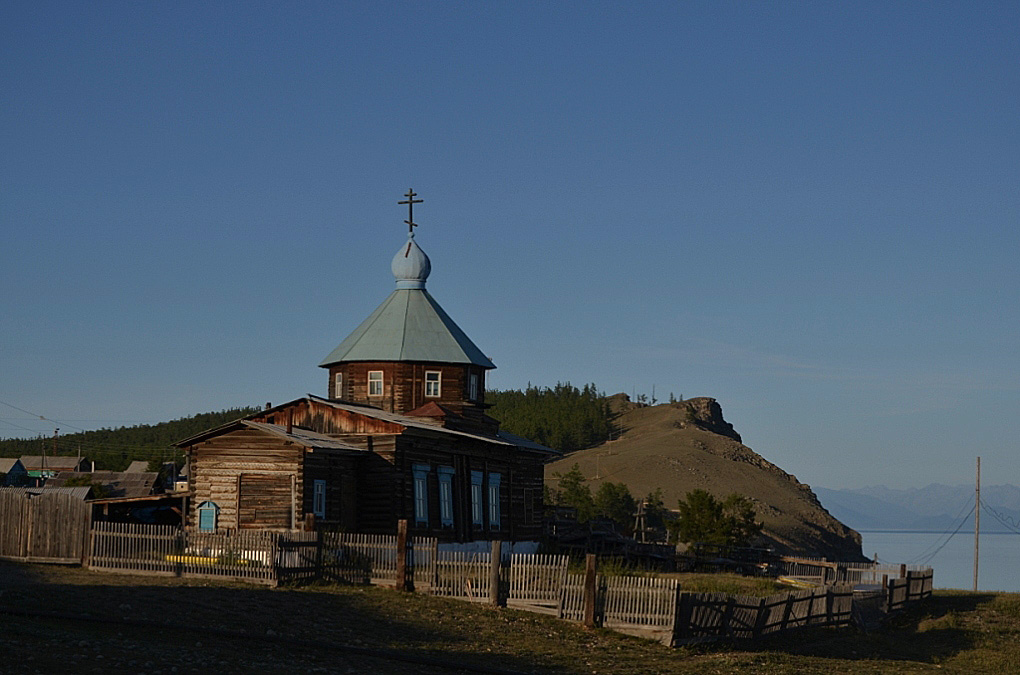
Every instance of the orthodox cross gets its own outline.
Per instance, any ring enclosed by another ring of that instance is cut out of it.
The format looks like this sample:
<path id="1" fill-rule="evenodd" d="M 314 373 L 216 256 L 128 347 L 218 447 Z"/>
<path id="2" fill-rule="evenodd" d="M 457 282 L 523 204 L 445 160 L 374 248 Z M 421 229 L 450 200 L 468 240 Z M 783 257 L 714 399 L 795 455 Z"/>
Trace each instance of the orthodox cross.
<path id="1" fill-rule="evenodd" d="M 409 214 L 408 219 L 404 221 L 409 227 L 409 234 L 413 234 L 413 228 L 418 224 L 413 222 L 413 205 L 417 203 L 423 203 L 423 199 L 413 199 L 418 195 L 409 188 L 408 192 L 404 195 L 408 199 L 403 201 L 399 201 L 398 204 L 408 204 Z"/>

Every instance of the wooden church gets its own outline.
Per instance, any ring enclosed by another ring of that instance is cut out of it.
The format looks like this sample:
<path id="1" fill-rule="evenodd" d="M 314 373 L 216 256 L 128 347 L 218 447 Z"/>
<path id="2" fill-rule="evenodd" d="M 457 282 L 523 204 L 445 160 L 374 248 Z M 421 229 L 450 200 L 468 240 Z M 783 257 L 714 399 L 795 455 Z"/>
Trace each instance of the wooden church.
<path id="1" fill-rule="evenodd" d="M 341 528 L 364 533 L 394 533 L 400 519 L 407 519 L 410 533 L 435 536 L 448 543 L 497 539 L 516 542 L 537 541 L 541 534 L 543 465 L 556 451 L 500 430 L 498 421 L 487 415 L 484 397 L 486 371 L 496 368 L 424 288 L 431 269 L 430 260 L 414 240 L 413 208 L 415 193 L 408 191 L 408 239 L 391 261 L 396 287 L 387 299 L 318 365 L 328 372 L 328 397 L 309 395 L 178 442 L 188 460 L 189 497 L 185 526 L 197 530 Z"/>

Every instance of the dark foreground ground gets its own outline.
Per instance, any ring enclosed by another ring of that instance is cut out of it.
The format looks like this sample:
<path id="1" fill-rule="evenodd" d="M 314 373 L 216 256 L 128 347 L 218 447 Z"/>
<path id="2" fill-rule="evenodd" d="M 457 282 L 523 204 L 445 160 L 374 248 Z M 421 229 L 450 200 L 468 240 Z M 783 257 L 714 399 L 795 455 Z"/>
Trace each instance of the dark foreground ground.
<path id="1" fill-rule="evenodd" d="M 382 589 L 319 586 L 297 589 L 277 589 L 191 580 L 115 575 L 79 569 L 0 562 L 0 672 L 5 673 L 338 673 L 425 673 L 492 672 L 585 673 L 754 673 L 1020 672 L 1020 596 L 1013 594 L 940 593 L 919 608 L 898 617 L 883 630 L 867 634 L 852 630 L 816 629 L 755 643 L 715 644 L 679 650 L 601 630 L 587 631 L 576 625 L 537 615 Z"/>

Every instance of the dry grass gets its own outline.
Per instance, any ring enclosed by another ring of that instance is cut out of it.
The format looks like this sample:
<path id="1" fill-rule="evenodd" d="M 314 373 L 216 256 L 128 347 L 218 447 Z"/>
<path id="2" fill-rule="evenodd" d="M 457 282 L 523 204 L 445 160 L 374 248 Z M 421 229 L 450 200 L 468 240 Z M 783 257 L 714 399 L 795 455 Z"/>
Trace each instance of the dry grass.
<path id="1" fill-rule="evenodd" d="M 464 667 L 540 673 L 807 673 L 1020 672 L 1020 596 L 1005 594 L 940 593 L 913 611 L 900 615 L 884 629 L 866 635 L 854 630 L 816 629 L 753 643 L 723 643 L 676 649 L 602 630 L 591 631 L 549 617 L 378 588 L 319 586 L 296 589 L 277 589 L 162 578 L 132 577 L 68 569 L 0 563 L 0 611 L 28 609 L 66 614 L 59 619 L 0 614 L 0 646 L 22 658 L 4 661 L 4 673 L 88 672 L 266 672 L 373 672 L 396 673 L 461 672 Z M 437 660 L 425 665 L 408 663 L 392 657 Z"/>

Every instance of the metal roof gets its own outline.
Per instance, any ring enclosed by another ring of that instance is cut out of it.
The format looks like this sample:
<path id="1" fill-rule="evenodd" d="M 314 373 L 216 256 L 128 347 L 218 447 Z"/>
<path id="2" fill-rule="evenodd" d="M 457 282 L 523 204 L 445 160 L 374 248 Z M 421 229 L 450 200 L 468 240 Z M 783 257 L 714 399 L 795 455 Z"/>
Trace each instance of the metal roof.
<path id="1" fill-rule="evenodd" d="M 42 470 L 44 458 L 46 470 L 73 470 L 84 460 L 74 456 L 55 455 L 45 456 L 33 456 L 25 455 L 20 458 L 22 463 L 27 470 Z"/>
<path id="2" fill-rule="evenodd" d="M 424 430 L 474 439 L 501 445 L 512 446 L 517 445 L 514 442 L 498 437 L 446 428 L 425 420 L 385 411 L 367 406 L 341 403 L 313 395 L 308 393 L 309 398 L 321 403 L 350 412 L 401 425 L 405 427 Z"/>
<path id="3" fill-rule="evenodd" d="M 177 447 L 189 445 L 245 427 L 258 430 L 278 437 L 284 440 L 296 443 L 304 447 L 320 450 L 331 450 L 365 452 L 367 450 L 323 434 L 302 428 L 293 428 L 288 432 L 286 427 L 245 419 L 239 419 L 205 431 L 173 444 Z"/>
<path id="4" fill-rule="evenodd" d="M 458 363 L 467 363 L 490 369 L 496 367 L 457 325 L 425 289 L 398 288 L 352 333 L 319 364 L 323 368 L 337 363 L 355 361 L 404 361 Z"/>

